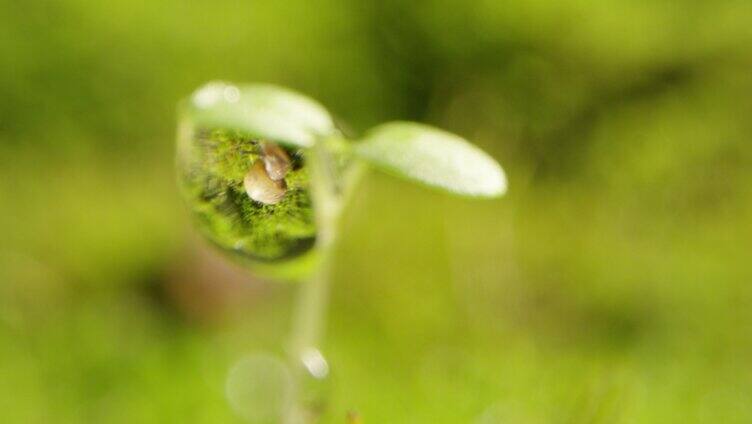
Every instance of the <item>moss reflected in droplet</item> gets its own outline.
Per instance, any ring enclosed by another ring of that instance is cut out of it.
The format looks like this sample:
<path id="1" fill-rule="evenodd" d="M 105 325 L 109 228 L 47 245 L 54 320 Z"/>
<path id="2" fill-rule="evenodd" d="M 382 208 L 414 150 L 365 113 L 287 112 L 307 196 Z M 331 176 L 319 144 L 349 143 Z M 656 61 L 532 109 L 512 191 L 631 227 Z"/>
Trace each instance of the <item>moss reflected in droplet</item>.
<path id="1" fill-rule="evenodd" d="M 280 146 L 290 158 L 290 168 L 284 177 L 286 188 L 283 198 L 273 205 L 251 200 L 244 186 L 244 179 L 256 161 L 262 160 L 261 141 L 249 137 L 238 131 L 219 128 L 193 128 L 187 117 L 183 122 L 179 133 L 178 170 L 183 193 L 202 232 L 213 242 L 222 248 L 250 260 L 262 262 L 279 261 L 296 257 L 310 250 L 315 242 L 316 230 L 309 187 L 309 176 L 301 150 Z"/>

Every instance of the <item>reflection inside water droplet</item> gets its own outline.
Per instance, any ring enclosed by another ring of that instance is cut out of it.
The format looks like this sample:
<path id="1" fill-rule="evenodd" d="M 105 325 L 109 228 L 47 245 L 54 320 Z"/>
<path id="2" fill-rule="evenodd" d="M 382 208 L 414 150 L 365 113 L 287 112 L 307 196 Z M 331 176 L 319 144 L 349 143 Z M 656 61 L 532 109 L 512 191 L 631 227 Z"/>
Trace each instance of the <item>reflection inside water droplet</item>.
<path id="1" fill-rule="evenodd" d="M 223 126 L 222 113 L 239 113 L 247 104 L 243 90 L 236 85 L 214 81 L 197 90 L 191 97 L 192 108 L 183 109 L 178 134 L 178 173 L 182 193 L 192 211 L 197 227 L 216 245 L 250 263 L 278 263 L 300 257 L 313 250 L 317 233 L 310 188 L 310 178 L 304 151 L 300 148 L 255 137 L 239 129 Z"/>

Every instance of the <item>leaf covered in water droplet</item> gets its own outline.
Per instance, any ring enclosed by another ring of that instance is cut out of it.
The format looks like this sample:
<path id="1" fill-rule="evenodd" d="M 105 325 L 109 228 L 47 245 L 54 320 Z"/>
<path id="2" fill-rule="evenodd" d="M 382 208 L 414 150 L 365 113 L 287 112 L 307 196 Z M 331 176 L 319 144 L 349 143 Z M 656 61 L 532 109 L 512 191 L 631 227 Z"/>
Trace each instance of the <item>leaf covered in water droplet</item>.
<path id="1" fill-rule="evenodd" d="M 375 167 L 395 175 L 412 180 L 459 195 L 474 197 L 498 197 L 505 193 L 507 184 L 505 175 L 500 165 L 488 154 L 459 136 L 425 125 L 408 122 L 393 122 L 380 125 L 369 131 L 354 149 L 356 155 Z"/>

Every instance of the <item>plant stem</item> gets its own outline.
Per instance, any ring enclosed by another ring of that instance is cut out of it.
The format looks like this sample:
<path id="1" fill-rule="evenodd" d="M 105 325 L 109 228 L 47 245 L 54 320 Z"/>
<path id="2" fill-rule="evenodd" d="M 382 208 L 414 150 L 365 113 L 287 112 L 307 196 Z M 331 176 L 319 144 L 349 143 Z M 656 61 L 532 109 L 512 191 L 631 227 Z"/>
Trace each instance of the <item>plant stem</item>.
<path id="1" fill-rule="evenodd" d="M 316 348 L 322 335 L 325 321 L 330 275 L 330 269 L 329 252 L 320 251 L 321 257 L 316 272 L 300 287 L 293 319 L 293 325 L 290 346 L 290 352 L 294 360 L 300 362 L 300 356 L 306 349 Z"/>
<path id="2" fill-rule="evenodd" d="M 325 325 L 329 291 L 330 275 L 329 254 L 322 252 L 323 256 L 316 272 L 308 281 L 304 282 L 299 292 L 293 319 L 289 358 L 292 381 L 288 410 L 285 417 L 284 424 L 301 424 L 306 423 L 306 406 L 302 400 L 302 388 L 306 379 L 310 377 L 302 362 L 307 352 L 318 350 L 319 345 Z"/>
<path id="3" fill-rule="evenodd" d="M 342 206 L 342 201 L 335 164 L 328 146 L 329 140 L 324 139 L 319 141 L 311 150 L 309 161 L 312 172 L 314 206 L 316 211 L 317 229 L 316 247 L 319 257 L 317 267 L 313 275 L 300 286 L 294 317 L 289 348 L 289 360 L 293 379 L 289 403 L 284 419 L 284 424 L 305 424 L 305 407 L 301 400 L 301 391 L 307 370 L 302 365 L 303 356 L 313 349 L 317 349 L 324 331 L 329 291 L 332 250 L 335 239 L 337 222 Z"/>

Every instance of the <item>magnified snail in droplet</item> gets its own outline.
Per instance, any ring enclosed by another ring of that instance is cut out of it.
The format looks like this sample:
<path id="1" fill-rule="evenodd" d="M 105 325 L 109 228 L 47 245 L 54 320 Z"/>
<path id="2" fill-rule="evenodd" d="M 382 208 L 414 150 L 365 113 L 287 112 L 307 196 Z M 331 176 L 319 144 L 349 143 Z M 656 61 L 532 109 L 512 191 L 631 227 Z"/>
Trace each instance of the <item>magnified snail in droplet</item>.
<path id="1" fill-rule="evenodd" d="M 272 205 L 282 201 L 287 191 L 287 185 L 284 178 L 289 171 L 290 163 L 288 155 L 279 147 L 266 142 L 261 142 L 261 148 L 262 156 L 255 161 L 246 175 L 243 184 L 246 192 L 251 199 L 259 203 Z M 274 151 L 274 155 L 267 154 Z"/>
<path id="2" fill-rule="evenodd" d="M 242 108 L 242 95 L 237 88 L 227 84 L 216 83 L 198 90 L 183 108 L 178 135 L 178 168 L 180 184 L 200 231 L 218 246 L 243 258 L 256 262 L 274 262 L 295 258 L 307 252 L 313 247 L 316 237 L 316 229 L 312 206 L 308 171 L 303 150 L 297 146 L 275 142 L 257 137 L 234 123 L 211 118 L 218 108 L 235 105 Z"/>
<path id="3" fill-rule="evenodd" d="M 182 170 L 182 181 L 184 190 L 189 197 L 200 228 L 213 242 L 224 248 L 251 259 L 261 261 L 274 261 L 298 255 L 312 247 L 316 233 L 309 189 L 307 170 L 301 153 L 261 140 L 252 139 L 236 131 L 215 128 L 211 129 L 199 129 L 192 139 L 192 152 Z"/>

